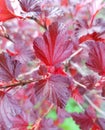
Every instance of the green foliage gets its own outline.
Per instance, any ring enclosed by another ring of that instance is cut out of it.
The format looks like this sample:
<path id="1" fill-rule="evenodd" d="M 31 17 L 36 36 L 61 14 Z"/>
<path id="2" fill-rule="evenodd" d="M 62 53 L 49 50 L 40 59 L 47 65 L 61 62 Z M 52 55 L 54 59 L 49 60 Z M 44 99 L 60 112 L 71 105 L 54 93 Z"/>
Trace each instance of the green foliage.
<path id="1" fill-rule="evenodd" d="M 82 112 L 82 109 L 80 107 L 73 98 L 70 98 L 67 103 L 66 107 L 65 108 L 67 112 L 72 112 L 70 113 L 74 112 L 77 112 L 78 113 Z"/>
<path id="2" fill-rule="evenodd" d="M 80 130 L 79 126 L 78 126 L 72 118 L 66 118 L 62 124 L 61 123 L 60 128 L 62 128 L 64 130 Z"/>
<path id="3" fill-rule="evenodd" d="M 32 122 L 31 124 L 30 122 L 28 126 L 27 125 L 27 130 L 32 130 L 33 126 Z"/>
<path id="4" fill-rule="evenodd" d="M 58 119 L 57 118 L 56 110 L 54 109 L 53 109 L 47 114 L 46 118 L 50 118 L 54 120 Z"/>

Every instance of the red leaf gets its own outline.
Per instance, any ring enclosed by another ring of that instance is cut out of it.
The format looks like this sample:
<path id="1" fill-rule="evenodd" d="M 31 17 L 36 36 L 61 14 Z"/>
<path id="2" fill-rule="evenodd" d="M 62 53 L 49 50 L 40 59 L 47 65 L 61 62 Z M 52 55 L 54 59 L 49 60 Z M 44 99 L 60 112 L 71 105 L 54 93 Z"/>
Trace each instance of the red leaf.
<path id="1" fill-rule="evenodd" d="M 72 97 L 79 103 L 83 103 L 84 102 L 83 98 L 78 89 L 79 88 L 75 88 L 72 92 Z"/>
<path id="2" fill-rule="evenodd" d="M 55 67 L 54 75 L 55 74 L 60 74 L 66 76 L 67 75 L 66 72 L 63 71 L 63 67 L 57 67 L 59 68 Z"/>
<path id="3" fill-rule="evenodd" d="M 68 6 L 69 5 L 69 1 L 67 0 L 61 0 L 61 5 L 64 6 Z"/>
<path id="4" fill-rule="evenodd" d="M 20 74 L 21 70 L 20 72 L 21 69 L 21 65 L 20 62 L 17 61 L 12 58 L 12 57 L 5 53 L 1 53 L 3 54 L 0 54 L 0 81 L 7 81 L 5 82 L 10 81 L 12 80 L 17 78 L 16 77 Z"/>
<path id="5" fill-rule="evenodd" d="M 19 17 L 21 18 L 23 11 L 21 8 L 20 4 L 18 0 L 5 0 L 6 4 L 6 5 L 8 9 L 14 16 Z"/>
<path id="6" fill-rule="evenodd" d="M 39 101 L 40 100 L 41 100 L 45 98 L 49 100 L 57 105 L 61 107 L 65 105 L 70 95 L 69 89 L 70 83 L 70 79 L 64 76 L 60 75 L 53 75 L 51 76 L 47 79 L 46 80 L 42 80 L 38 81 L 35 85 L 35 93 Z"/>
<path id="7" fill-rule="evenodd" d="M 91 41 L 86 44 L 89 46 L 89 57 L 86 63 L 87 66 L 94 71 L 101 75 L 104 75 L 105 73 L 105 44 L 104 44 L 100 42 L 97 42 Z"/>
<path id="8" fill-rule="evenodd" d="M 95 123 L 93 127 L 92 126 L 92 130 L 101 130 L 99 126 Z"/>
<path id="9" fill-rule="evenodd" d="M 3 22 L 7 20 L 15 17 L 16 16 L 12 14 L 8 9 L 6 5 L 6 4 L 5 0 L 0 0 L 0 21 L 4 21 Z"/>
<path id="10" fill-rule="evenodd" d="M 75 27 L 76 25 L 75 30 L 76 35 L 79 39 L 80 44 L 81 43 L 86 41 L 93 40 L 103 42 L 105 42 L 104 34 L 105 30 L 105 24 L 104 20 L 100 19 L 96 19 L 94 23 L 95 24 L 90 27 L 89 26 L 86 20 L 82 20 L 76 21 Z"/>
<path id="11" fill-rule="evenodd" d="M 15 16 L 21 18 L 32 17 L 35 16 L 33 17 L 37 16 L 37 14 L 41 12 L 40 6 L 39 6 L 41 2 L 42 1 L 30 0 L 5 0 L 6 2 L 7 7 L 10 12 Z"/>
<path id="12" fill-rule="evenodd" d="M 60 25 L 56 22 L 51 25 L 50 25 L 48 30 L 42 35 L 44 36 L 37 37 L 34 42 L 34 47 L 36 56 L 43 62 L 47 65 L 49 66 L 53 66 L 63 61 L 70 56 L 72 49 L 72 44 L 69 40 L 68 34 L 63 25 Z"/>

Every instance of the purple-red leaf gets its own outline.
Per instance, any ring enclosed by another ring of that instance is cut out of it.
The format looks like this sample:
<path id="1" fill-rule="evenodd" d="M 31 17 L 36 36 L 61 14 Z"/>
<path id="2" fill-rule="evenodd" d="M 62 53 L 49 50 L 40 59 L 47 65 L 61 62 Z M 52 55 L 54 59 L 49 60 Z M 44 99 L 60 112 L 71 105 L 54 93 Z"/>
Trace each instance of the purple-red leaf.
<path id="1" fill-rule="evenodd" d="M 10 49 L 7 49 L 7 51 L 10 55 L 14 57 L 15 60 L 20 61 L 20 63 L 25 63 L 31 61 L 33 59 L 34 55 L 33 51 L 30 46 L 24 43 L 21 42 L 23 41 L 19 40 L 22 41 L 20 42 L 13 44 L 13 47 L 12 45 Z M 11 49 L 12 48 L 14 49 Z"/>
<path id="2" fill-rule="evenodd" d="M 12 58 L 12 57 L 5 53 L 1 53 L 3 54 L 0 54 L 0 81 L 7 81 L 5 82 L 10 81 L 17 78 L 17 77 L 20 73 L 21 72 L 20 69 L 21 71 L 21 66 L 20 62 L 17 61 Z"/>
<path id="3" fill-rule="evenodd" d="M 41 99 L 45 98 L 59 106 L 62 107 L 65 105 L 70 95 L 69 88 L 69 87 L 71 84 L 70 79 L 64 76 L 60 75 L 53 75 L 51 76 L 47 79 L 38 81 L 35 85 L 35 93 L 37 97 L 38 100 L 43 100 Z"/>
<path id="4" fill-rule="evenodd" d="M 105 44 L 100 42 L 97 42 L 91 41 L 86 44 L 89 46 L 89 57 L 86 63 L 87 66 L 94 71 L 101 75 L 104 75 L 105 73 Z"/>
<path id="5" fill-rule="evenodd" d="M 98 125 L 100 126 L 101 130 L 105 130 L 105 119 L 103 118 L 98 118 L 97 121 Z"/>
<path id="6" fill-rule="evenodd" d="M 40 12 L 41 10 L 39 5 L 41 4 L 41 0 L 19 0 L 21 6 L 24 11 L 28 12 L 32 11 L 33 12 Z"/>
<path id="7" fill-rule="evenodd" d="M 47 65 L 49 66 L 53 66 L 63 61 L 70 56 L 72 49 L 72 44 L 69 39 L 68 33 L 63 25 L 61 25 L 56 22 L 51 25 L 50 25 L 48 30 L 42 35 L 44 36 L 37 37 L 34 42 L 34 47 L 36 56 L 43 62 Z"/>
<path id="8" fill-rule="evenodd" d="M 20 116 L 20 115 L 16 115 L 18 116 L 14 117 L 13 121 L 13 125 L 11 129 L 12 130 L 26 130 L 28 126 L 27 120 L 26 122 L 23 118 L 23 117 Z"/>
<path id="9" fill-rule="evenodd" d="M 0 122 L 3 122 L 4 126 L 7 126 L 5 127 L 10 128 L 12 125 L 12 121 L 13 117 L 20 113 L 21 112 L 20 107 L 17 101 L 13 96 L 14 95 L 7 94 L 9 93 L 5 93 L 1 91 L 0 92 Z"/>
<path id="10" fill-rule="evenodd" d="M 95 84 L 97 81 L 96 77 L 93 75 L 89 75 L 82 77 L 80 82 L 82 82 L 80 83 L 84 85 L 88 88 L 86 89 L 90 89 L 90 90 L 94 88 L 95 86 Z"/>

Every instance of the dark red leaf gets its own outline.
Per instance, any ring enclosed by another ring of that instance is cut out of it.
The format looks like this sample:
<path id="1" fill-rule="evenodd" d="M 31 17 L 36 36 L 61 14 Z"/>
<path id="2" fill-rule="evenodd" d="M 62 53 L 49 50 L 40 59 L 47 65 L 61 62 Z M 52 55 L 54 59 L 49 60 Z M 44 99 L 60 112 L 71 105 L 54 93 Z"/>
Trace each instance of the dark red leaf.
<path id="1" fill-rule="evenodd" d="M 76 114 L 78 113 L 73 113 L 72 116 L 74 120 L 75 120 L 78 125 L 80 125 L 81 130 L 89 130 L 93 127 L 95 118 L 96 118 L 95 115 L 95 113 L 93 109 L 91 108 L 92 109 L 88 108 L 84 113 Z"/>
<path id="2" fill-rule="evenodd" d="M 100 42 L 97 42 L 91 41 L 86 44 L 89 46 L 89 57 L 86 63 L 87 66 L 94 71 L 101 75 L 104 75 L 105 73 L 105 44 L 104 44 Z"/>
<path id="3" fill-rule="evenodd" d="M 72 44 L 69 39 L 68 34 L 64 26 L 62 25 L 60 25 L 56 22 L 49 26 L 49 29 L 42 35 L 44 36 L 37 37 L 34 42 L 34 47 L 36 56 L 43 62 L 47 65 L 49 66 L 53 66 L 63 61 L 70 56 L 72 49 Z"/>
<path id="4" fill-rule="evenodd" d="M 68 99 L 70 96 L 69 87 L 71 84 L 70 79 L 64 76 L 60 75 L 53 75 L 51 76 L 47 79 L 38 81 L 35 85 L 35 93 L 36 95 L 38 100 L 41 100 L 45 98 L 50 101 L 61 107 L 63 107 L 66 103 Z"/>
<path id="5" fill-rule="evenodd" d="M 88 115 L 82 114 L 73 114 L 72 116 L 74 120 L 75 120 L 78 125 L 80 125 L 80 128 L 83 130 L 90 130 L 90 128 L 91 128 L 93 124 L 93 120 L 90 120 L 92 119 L 87 116 Z"/>
<path id="6" fill-rule="evenodd" d="M 102 91 L 102 96 L 105 97 L 105 86 L 103 86 Z"/>
<path id="7" fill-rule="evenodd" d="M 83 77 L 82 77 L 80 82 L 88 88 L 86 89 L 91 89 L 89 90 L 94 89 L 95 85 L 97 81 L 96 77 L 93 75 L 88 75 Z"/>
<path id="8" fill-rule="evenodd" d="M 17 61 L 12 58 L 12 57 L 5 53 L 1 53 L 3 54 L 0 54 L 0 81 L 7 81 L 5 82 L 10 81 L 16 79 L 17 77 L 21 72 L 21 66 L 20 62 Z"/>

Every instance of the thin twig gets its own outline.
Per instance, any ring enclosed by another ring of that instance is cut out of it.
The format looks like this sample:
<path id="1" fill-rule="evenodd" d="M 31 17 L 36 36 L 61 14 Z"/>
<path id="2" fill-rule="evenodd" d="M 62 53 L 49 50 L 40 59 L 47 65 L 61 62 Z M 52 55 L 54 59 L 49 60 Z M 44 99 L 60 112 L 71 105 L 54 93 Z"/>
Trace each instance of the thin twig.
<path id="1" fill-rule="evenodd" d="M 10 36 L 8 36 L 10 35 L 6 33 L 5 35 L 0 35 L 0 37 L 1 37 L 5 38 L 13 43 L 14 43 L 14 42 Z"/>
<path id="2" fill-rule="evenodd" d="M 4 37 L 13 43 L 14 43 L 13 39 L 9 36 L 10 35 L 6 33 Z"/>
<path id="3" fill-rule="evenodd" d="M 84 49 L 82 48 L 80 48 L 72 54 L 69 59 L 69 61 L 78 54 Z"/>
<path id="4" fill-rule="evenodd" d="M 39 66 L 35 67 L 29 71 L 25 73 L 19 75 L 17 79 L 20 80 L 18 79 L 22 79 L 26 76 L 31 75 L 31 74 L 39 69 Z"/>
<path id="5" fill-rule="evenodd" d="M 96 96 L 102 100 L 105 100 L 105 97 L 103 97 L 97 94 Z"/>
<path id="6" fill-rule="evenodd" d="M 32 17 L 28 18 L 33 20 L 39 25 L 46 30 L 47 29 L 46 25 L 44 25 L 36 18 Z"/>
<path id="7" fill-rule="evenodd" d="M 35 82 L 37 81 L 34 80 L 22 80 L 24 81 L 19 81 L 15 83 L 13 83 L 3 86 L 0 87 L 0 89 L 5 89 L 13 87 L 20 86 L 20 85 L 23 86 L 30 83 Z"/>
<path id="8" fill-rule="evenodd" d="M 105 116 L 105 112 L 103 111 L 94 104 L 85 94 L 84 97 L 93 108 L 98 112 L 104 116 Z"/>
<path id="9" fill-rule="evenodd" d="M 87 87 L 84 85 L 73 79 L 73 82 L 81 87 L 86 89 Z"/>
<path id="10" fill-rule="evenodd" d="M 83 76 L 86 76 L 87 74 L 86 69 L 84 72 L 83 70 L 84 68 L 79 65 L 78 64 L 71 61 L 70 60 L 70 64 Z"/>
<path id="11" fill-rule="evenodd" d="M 36 121 L 36 122 L 33 127 L 35 129 L 33 130 L 38 130 L 40 125 L 40 123 L 45 116 L 49 113 L 52 108 L 53 108 L 54 104 L 52 103 L 48 109 L 43 115 L 43 116 L 38 118 Z"/>

